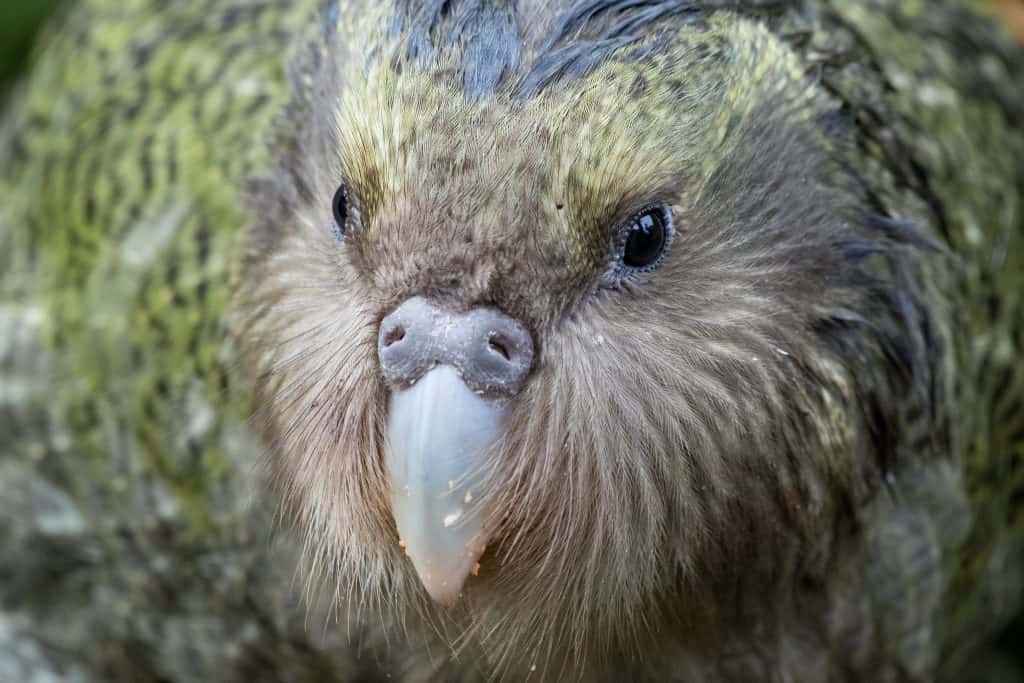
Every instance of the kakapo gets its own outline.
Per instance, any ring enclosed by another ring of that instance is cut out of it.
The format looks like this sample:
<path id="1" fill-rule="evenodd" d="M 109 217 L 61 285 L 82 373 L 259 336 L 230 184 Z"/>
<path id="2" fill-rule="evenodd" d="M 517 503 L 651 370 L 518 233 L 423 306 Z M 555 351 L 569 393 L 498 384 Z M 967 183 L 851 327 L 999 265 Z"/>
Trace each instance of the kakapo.
<path id="1" fill-rule="evenodd" d="M 1024 371 L 1018 359 L 1024 333 L 1024 52 L 979 8 L 959 2 L 841 1 L 435 0 L 394 2 L 79 0 L 49 29 L 30 74 L 12 96 L 0 134 L 0 675 L 57 674 L 80 680 L 453 680 L 956 681 L 961 666 L 1016 610 L 1022 582 Z"/>

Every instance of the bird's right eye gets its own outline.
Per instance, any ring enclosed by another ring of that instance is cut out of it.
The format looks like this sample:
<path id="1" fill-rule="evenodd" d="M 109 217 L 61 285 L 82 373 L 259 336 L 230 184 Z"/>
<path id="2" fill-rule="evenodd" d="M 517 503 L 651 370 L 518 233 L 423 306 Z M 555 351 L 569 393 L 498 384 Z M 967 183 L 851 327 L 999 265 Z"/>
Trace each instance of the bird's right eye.
<path id="1" fill-rule="evenodd" d="M 655 207 L 646 210 L 633 219 L 629 227 L 623 249 L 622 260 L 624 266 L 633 271 L 651 270 L 658 265 L 664 255 L 672 236 L 672 223 L 670 211 L 664 207 Z"/>
<path id="2" fill-rule="evenodd" d="M 332 202 L 332 207 L 334 222 L 333 230 L 336 236 L 340 239 L 344 239 L 348 218 L 348 194 L 345 185 L 341 183 L 335 193 Z"/>

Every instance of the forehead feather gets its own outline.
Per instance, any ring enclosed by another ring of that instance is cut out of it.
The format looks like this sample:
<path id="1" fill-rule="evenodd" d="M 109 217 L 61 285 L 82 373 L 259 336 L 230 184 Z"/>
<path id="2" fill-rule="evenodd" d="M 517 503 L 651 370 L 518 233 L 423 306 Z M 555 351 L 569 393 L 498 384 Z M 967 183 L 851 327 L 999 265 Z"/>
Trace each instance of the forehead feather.
<path id="1" fill-rule="evenodd" d="M 360 200 L 369 225 L 376 213 L 403 201 L 419 214 L 436 208 L 463 220 L 508 225 L 522 216 L 542 240 L 551 239 L 581 263 L 599 258 L 616 223 L 648 203 L 681 201 L 683 193 L 693 198 L 735 146 L 744 142 L 742 131 L 767 101 L 776 102 L 801 120 L 822 110 L 795 57 L 767 30 L 752 22 L 713 20 L 703 27 L 685 26 L 651 39 L 658 50 L 643 42 L 612 52 L 602 64 L 571 82 L 518 99 L 514 80 L 484 98 L 467 95 L 456 67 L 463 58 L 458 48 L 438 52 L 429 62 L 378 59 L 359 74 L 350 74 L 336 114 L 342 173 Z"/>

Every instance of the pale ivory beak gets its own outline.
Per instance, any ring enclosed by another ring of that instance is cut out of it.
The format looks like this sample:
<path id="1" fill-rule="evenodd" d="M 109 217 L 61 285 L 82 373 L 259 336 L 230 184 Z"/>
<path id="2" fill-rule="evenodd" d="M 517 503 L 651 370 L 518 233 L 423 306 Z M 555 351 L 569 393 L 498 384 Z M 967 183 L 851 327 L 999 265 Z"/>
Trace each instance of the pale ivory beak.
<path id="1" fill-rule="evenodd" d="M 410 387 L 392 390 L 389 405 L 387 462 L 390 479 L 392 509 L 401 541 L 423 584 L 434 601 L 450 606 L 458 599 L 468 575 L 475 573 L 486 543 L 482 527 L 481 499 L 486 497 L 480 487 L 488 467 L 486 456 L 502 433 L 505 411 L 504 404 L 477 395 L 466 386 L 456 369 L 448 365 L 440 365 L 431 370 Z"/>

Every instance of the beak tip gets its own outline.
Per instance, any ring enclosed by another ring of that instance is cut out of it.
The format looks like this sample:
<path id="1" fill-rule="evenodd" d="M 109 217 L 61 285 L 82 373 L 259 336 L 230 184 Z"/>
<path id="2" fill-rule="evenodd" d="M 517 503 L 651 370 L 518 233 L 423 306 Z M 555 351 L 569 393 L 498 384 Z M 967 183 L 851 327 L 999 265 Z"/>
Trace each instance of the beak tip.
<path id="1" fill-rule="evenodd" d="M 474 554 L 468 554 L 462 562 L 443 567 L 438 567 L 427 558 L 412 557 L 413 564 L 422 584 L 433 601 L 441 606 L 448 607 L 455 605 L 463 595 L 463 588 L 470 575 L 476 575 L 479 567 L 478 556 Z"/>
<path id="2" fill-rule="evenodd" d="M 428 593 L 435 604 L 445 607 L 452 607 L 458 602 L 461 595 L 461 590 L 437 589 L 432 590 L 430 587 L 427 587 Z"/>

